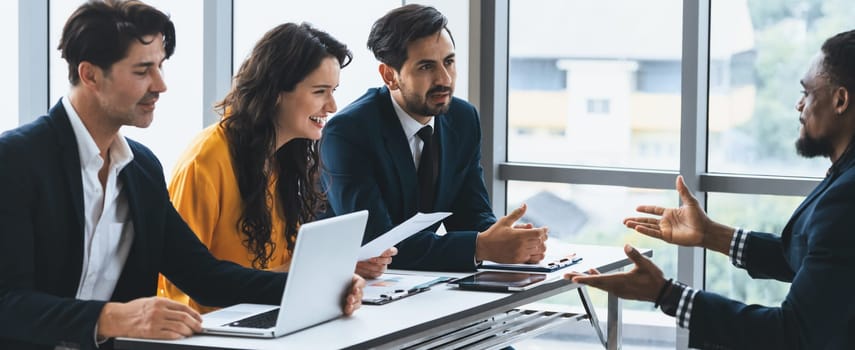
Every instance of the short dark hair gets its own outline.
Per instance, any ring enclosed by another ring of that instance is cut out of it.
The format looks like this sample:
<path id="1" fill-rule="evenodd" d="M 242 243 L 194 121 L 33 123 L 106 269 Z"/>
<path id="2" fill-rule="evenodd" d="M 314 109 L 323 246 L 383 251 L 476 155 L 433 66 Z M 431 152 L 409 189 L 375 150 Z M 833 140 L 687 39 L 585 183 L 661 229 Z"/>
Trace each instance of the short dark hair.
<path id="1" fill-rule="evenodd" d="M 135 0 L 90 0 L 79 7 L 67 20 L 57 49 L 61 51 L 63 57 L 68 63 L 68 77 L 71 85 L 78 85 L 80 78 L 77 71 L 79 63 L 86 61 L 108 71 L 114 63 L 126 57 L 128 49 L 134 39 L 144 44 L 150 44 L 143 37 L 162 33 L 166 59 L 173 54 L 176 42 L 174 25 L 167 15 L 151 6 Z"/>
<path id="2" fill-rule="evenodd" d="M 371 29 L 367 45 L 374 55 L 376 59 L 385 64 L 390 66 L 396 70 L 400 70 L 407 58 L 407 47 L 409 43 L 436 33 L 444 29 L 455 43 L 447 26 L 448 19 L 433 7 L 416 4 L 409 4 L 390 11 L 374 23 Z"/>
<path id="3" fill-rule="evenodd" d="M 831 83 L 845 87 L 849 92 L 855 92 L 855 30 L 852 30 L 840 33 L 826 40 L 821 49 L 824 55 L 822 66 L 824 72 L 828 77 Z"/>

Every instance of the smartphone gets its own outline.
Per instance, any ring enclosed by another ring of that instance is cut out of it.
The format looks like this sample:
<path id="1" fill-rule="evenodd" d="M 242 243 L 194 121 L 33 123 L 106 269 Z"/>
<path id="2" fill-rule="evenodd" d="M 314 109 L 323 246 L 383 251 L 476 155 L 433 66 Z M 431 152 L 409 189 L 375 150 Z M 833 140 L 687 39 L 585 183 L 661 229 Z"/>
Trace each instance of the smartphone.
<path id="1" fill-rule="evenodd" d="M 526 290 L 535 287 L 546 280 L 546 274 L 540 273 L 512 272 L 492 271 L 482 271 L 475 274 L 448 283 L 454 285 L 461 289 L 468 290 L 472 290 L 502 292 L 513 292 Z"/>

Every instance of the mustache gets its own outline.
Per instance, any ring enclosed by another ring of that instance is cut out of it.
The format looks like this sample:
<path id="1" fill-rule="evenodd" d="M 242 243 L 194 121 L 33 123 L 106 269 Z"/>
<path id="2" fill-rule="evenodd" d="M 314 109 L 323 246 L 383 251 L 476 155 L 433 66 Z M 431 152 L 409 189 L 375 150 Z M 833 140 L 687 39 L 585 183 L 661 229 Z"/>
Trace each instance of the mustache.
<path id="1" fill-rule="evenodd" d="M 427 91 L 428 95 L 432 94 L 439 93 L 451 92 L 453 90 L 448 86 L 435 86 Z"/>
<path id="2" fill-rule="evenodd" d="M 150 101 L 155 100 L 159 98 L 159 93 L 148 93 L 140 100 L 143 101 Z"/>

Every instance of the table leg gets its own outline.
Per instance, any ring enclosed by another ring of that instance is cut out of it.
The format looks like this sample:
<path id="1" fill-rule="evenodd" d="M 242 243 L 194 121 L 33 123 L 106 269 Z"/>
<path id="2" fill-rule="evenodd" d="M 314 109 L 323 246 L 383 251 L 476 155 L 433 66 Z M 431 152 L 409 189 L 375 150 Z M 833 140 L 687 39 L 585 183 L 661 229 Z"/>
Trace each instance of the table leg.
<path id="1" fill-rule="evenodd" d="M 597 335 L 599 340 L 604 347 L 607 347 L 607 340 L 601 329 L 600 323 L 593 305 L 587 291 L 587 286 L 580 286 L 578 290 L 582 304 Z"/>
<path id="2" fill-rule="evenodd" d="M 607 350 L 616 350 L 621 349 L 622 327 L 622 302 L 614 293 L 608 293 L 608 309 L 607 332 Z"/>

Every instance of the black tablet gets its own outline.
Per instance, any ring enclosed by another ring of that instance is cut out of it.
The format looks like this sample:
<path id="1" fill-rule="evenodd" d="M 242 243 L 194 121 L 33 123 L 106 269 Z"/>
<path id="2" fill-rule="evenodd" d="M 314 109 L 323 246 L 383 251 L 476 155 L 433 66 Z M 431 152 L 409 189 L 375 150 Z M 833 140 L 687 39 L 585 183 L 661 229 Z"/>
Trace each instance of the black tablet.
<path id="1" fill-rule="evenodd" d="M 449 283 L 456 286 L 461 289 L 486 291 L 507 292 L 523 291 L 532 288 L 546 280 L 546 274 L 538 273 L 512 272 L 490 271 L 482 271 L 477 273 L 457 280 Z"/>

